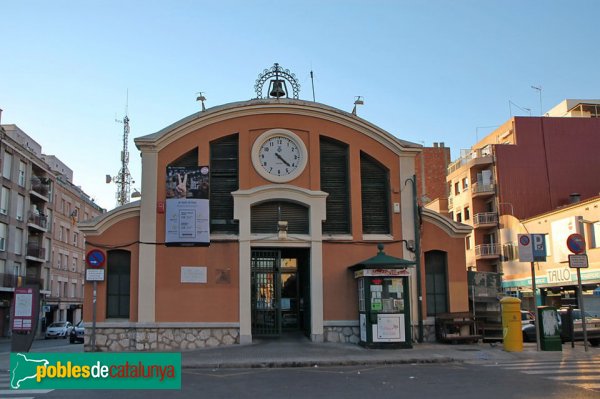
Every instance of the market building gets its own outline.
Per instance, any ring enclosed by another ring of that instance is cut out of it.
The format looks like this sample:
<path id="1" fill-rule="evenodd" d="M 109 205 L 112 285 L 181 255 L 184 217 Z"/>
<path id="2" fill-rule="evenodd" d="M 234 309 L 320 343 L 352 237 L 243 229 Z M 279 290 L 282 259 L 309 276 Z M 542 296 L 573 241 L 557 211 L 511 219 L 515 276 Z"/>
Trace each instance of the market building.
<path id="1" fill-rule="evenodd" d="M 256 99 L 209 108 L 176 122 L 158 132 L 134 139 L 142 158 L 142 199 L 115 209 L 95 219 L 78 225 L 88 238 L 86 250 L 106 259 L 104 280 L 97 281 L 96 340 L 90 343 L 90 328 L 86 329 L 86 350 L 169 350 L 252 342 L 254 337 L 300 332 L 313 341 L 360 342 L 364 327 L 359 322 L 359 288 L 351 267 L 377 254 L 380 242 L 388 256 L 413 264 L 398 272 L 408 279 L 406 301 L 396 285 L 371 290 L 370 309 L 380 314 L 395 308 L 401 315 L 379 332 L 381 340 L 394 340 L 402 322 L 410 326 L 404 339 L 419 341 L 435 340 L 435 313 L 468 311 L 464 238 L 472 229 L 419 206 L 415 177 L 415 159 L 422 146 L 399 139 L 353 113 L 298 98 L 299 87 L 292 74 L 276 65 L 257 79 Z M 84 317 L 89 328 L 92 313 L 92 284 L 85 284 Z"/>

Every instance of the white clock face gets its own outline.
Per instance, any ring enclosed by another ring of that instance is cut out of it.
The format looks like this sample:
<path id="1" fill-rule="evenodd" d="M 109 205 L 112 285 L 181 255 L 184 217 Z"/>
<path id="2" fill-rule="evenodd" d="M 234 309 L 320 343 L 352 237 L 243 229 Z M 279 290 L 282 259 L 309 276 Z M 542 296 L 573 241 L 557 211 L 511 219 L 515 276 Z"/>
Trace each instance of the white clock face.
<path id="1" fill-rule="evenodd" d="M 302 155 L 296 142 L 287 136 L 277 135 L 271 137 L 262 143 L 259 150 L 259 160 L 262 167 L 266 172 L 274 176 L 289 176 L 298 168 L 302 159 Z"/>
<path id="2" fill-rule="evenodd" d="M 300 175 L 306 166 L 307 158 L 307 152 L 306 147 L 301 139 L 293 132 L 283 129 L 272 129 L 259 136 L 255 142 L 252 149 L 252 160 L 255 168 L 260 175 L 266 179 L 276 183 L 282 183 L 291 181 Z"/>

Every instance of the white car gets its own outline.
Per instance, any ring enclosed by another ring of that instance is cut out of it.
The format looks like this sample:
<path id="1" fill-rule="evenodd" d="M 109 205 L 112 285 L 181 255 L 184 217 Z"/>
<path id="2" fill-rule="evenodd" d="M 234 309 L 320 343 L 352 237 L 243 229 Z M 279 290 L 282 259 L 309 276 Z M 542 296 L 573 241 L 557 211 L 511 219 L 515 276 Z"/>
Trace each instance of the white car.
<path id="1" fill-rule="evenodd" d="M 71 323 L 67 321 L 62 321 L 60 322 L 55 322 L 49 325 L 46 331 L 45 335 L 45 339 L 54 338 L 67 338 L 72 327 Z"/>

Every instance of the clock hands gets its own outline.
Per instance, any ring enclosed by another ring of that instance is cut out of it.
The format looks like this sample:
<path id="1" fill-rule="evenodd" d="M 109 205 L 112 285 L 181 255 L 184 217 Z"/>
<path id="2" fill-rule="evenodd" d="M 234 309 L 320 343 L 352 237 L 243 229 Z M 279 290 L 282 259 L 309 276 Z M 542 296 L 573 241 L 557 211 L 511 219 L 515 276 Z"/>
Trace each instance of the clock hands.
<path id="1" fill-rule="evenodd" d="M 275 153 L 275 156 L 280 159 L 283 163 L 289 167 L 291 166 L 279 153 Z"/>

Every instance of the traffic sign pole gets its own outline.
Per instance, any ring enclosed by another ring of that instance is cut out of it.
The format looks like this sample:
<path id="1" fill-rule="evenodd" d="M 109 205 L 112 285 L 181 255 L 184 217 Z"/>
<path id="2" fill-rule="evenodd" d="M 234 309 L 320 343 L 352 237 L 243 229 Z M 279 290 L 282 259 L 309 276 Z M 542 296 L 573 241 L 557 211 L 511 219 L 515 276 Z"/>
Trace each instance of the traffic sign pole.
<path id="1" fill-rule="evenodd" d="M 584 347 L 586 352 L 588 351 L 587 332 L 586 320 L 585 313 L 583 298 L 582 289 L 581 275 L 580 268 L 577 268 L 578 290 L 578 299 L 580 311 L 582 319 L 583 337 L 584 343 Z"/>
<path id="2" fill-rule="evenodd" d="M 92 333 L 90 339 L 92 348 L 92 352 L 96 352 L 96 330 L 97 308 L 97 281 L 93 281 L 93 298 L 92 321 Z"/>
<path id="3" fill-rule="evenodd" d="M 537 290 L 536 285 L 535 266 L 535 262 L 532 261 L 530 264 L 531 266 L 532 286 L 533 292 L 534 308 L 537 309 Z M 537 351 L 541 351 L 540 340 L 540 325 L 539 327 L 540 322 L 538 319 L 535 324 L 536 336 Z"/>
<path id="4" fill-rule="evenodd" d="M 585 308 L 583 300 L 583 289 L 581 279 L 581 274 L 580 270 L 582 266 L 578 265 L 577 268 L 578 290 L 578 302 L 581 315 L 582 323 L 584 346 L 586 353 L 588 350 L 587 333 L 587 329 L 585 312 Z M 585 254 L 586 243 L 584 238 L 581 234 L 575 233 L 568 236 L 566 243 L 568 248 L 573 254 L 578 255 Z M 574 262 L 572 262 L 572 254 L 569 257 L 569 266 L 573 267 Z"/>

